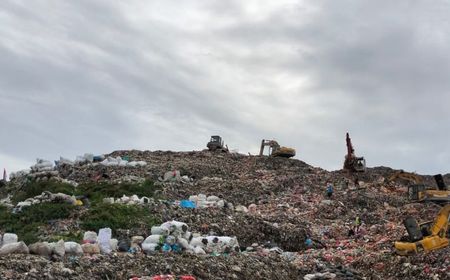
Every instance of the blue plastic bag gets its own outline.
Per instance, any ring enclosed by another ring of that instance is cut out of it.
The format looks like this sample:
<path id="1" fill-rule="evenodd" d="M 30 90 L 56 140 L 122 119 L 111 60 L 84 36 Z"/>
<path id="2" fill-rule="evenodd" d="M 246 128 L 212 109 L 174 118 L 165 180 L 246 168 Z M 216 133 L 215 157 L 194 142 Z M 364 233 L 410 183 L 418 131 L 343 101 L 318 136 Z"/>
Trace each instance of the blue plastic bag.
<path id="1" fill-rule="evenodd" d="M 183 208 L 196 208 L 195 202 L 187 200 L 181 200 L 180 202 L 180 206 Z"/>

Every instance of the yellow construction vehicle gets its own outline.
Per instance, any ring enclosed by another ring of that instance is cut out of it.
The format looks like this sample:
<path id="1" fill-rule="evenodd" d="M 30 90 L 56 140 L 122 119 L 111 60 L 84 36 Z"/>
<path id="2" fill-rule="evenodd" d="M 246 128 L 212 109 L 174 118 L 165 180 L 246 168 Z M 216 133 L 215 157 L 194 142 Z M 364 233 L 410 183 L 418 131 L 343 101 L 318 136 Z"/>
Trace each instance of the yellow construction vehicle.
<path id="1" fill-rule="evenodd" d="M 437 189 L 429 189 L 423 184 L 415 184 L 408 186 L 408 198 L 413 201 L 422 202 L 433 202 L 443 204 L 450 203 L 450 192 L 444 182 L 444 180 L 441 174 L 433 175 L 437 185 Z"/>
<path id="2" fill-rule="evenodd" d="M 403 221 L 409 236 L 409 242 L 395 242 L 394 244 L 397 254 L 402 255 L 407 255 L 417 253 L 422 251 L 427 252 L 443 248 L 449 245 L 449 225 L 450 203 L 441 208 L 435 220 L 419 224 L 417 222 L 413 217 L 409 217 Z"/>
<path id="3" fill-rule="evenodd" d="M 295 156 L 296 152 L 295 149 L 286 147 L 281 147 L 276 140 L 265 140 L 263 139 L 261 143 L 260 150 L 260 154 L 258 155 L 262 156 L 264 152 L 264 149 L 267 145 L 269 148 L 269 156 L 276 157 L 282 157 L 289 158 Z"/>
<path id="4" fill-rule="evenodd" d="M 423 180 L 421 176 L 417 174 L 403 171 L 404 170 L 401 170 L 397 171 L 387 178 L 388 183 L 389 182 L 392 182 L 398 179 L 410 182 L 414 184 L 422 184 L 423 182 Z"/>

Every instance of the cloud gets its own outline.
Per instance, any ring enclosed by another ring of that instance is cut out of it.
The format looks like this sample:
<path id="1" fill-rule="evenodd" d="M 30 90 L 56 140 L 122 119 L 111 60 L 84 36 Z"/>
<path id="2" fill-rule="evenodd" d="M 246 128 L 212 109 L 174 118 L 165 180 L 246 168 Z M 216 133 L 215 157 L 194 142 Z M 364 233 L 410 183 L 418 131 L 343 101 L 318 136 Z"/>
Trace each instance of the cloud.
<path id="1" fill-rule="evenodd" d="M 329 169 L 341 168 L 345 151 L 345 132 L 350 131 L 358 155 L 364 155 L 369 166 L 382 165 L 425 173 L 449 172 L 444 168 L 450 164 L 447 127 L 450 114 L 447 109 L 450 100 L 448 74 L 450 69 L 448 5 L 443 1 L 427 3 L 404 1 L 245 1 L 128 1 L 123 3 L 107 1 L 86 1 L 66 2 L 42 1 L 4 1 L 0 3 L 0 97 L 2 108 L 0 115 L 6 135 L 0 139 L 0 154 L 4 154 L 3 161 L 32 161 L 36 157 L 55 159 L 60 155 L 70 157 L 87 152 L 106 153 L 116 149 L 185 150 L 203 149 L 211 134 L 221 134 L 230 147 L 256 154 L 261 139 L 277 138 L 280 144 L 297 148 L 297 157 L 311 164 Z"/>

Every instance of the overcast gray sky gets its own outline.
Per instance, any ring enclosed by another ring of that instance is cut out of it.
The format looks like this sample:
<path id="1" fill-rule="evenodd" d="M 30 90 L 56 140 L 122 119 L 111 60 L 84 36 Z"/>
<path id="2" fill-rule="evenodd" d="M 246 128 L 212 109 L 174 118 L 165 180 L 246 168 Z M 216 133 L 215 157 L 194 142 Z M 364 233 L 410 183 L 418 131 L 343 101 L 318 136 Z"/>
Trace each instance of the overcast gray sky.
<path id="1" fill-rule="evenodd" d="M 0 4 L 0 113 L 3 131 L 0 138 L 0 166 L 12 171 L 29 167 L 37 157 L 53 160 L 63 156 L 71 158 L 86 152 L 98 154 L 120 149 L 136 149 L 186 151 L 204 149 L 210 135 L 221 134 L 229 147 L 243 153 L 257 154 L 261 139 L 276 139 L 282 145 L 297 148 L 297 158 L 329 170 L 340 169 L 346 152 L 345 133 L 350 132 L 357 154 L 365 157 L 369 166 L 386 166 L 429 174 L 450 172 L 449 128 L 450 112 L 450 46 L 449 1 L 412 1 L 313 0 L 307 1 L 281 0 L 235 0 L 173 1 L 167 0 L 129 1 L 91 0 L 64 1 L 36 0 L 32 1 L 2 0 Z"/>

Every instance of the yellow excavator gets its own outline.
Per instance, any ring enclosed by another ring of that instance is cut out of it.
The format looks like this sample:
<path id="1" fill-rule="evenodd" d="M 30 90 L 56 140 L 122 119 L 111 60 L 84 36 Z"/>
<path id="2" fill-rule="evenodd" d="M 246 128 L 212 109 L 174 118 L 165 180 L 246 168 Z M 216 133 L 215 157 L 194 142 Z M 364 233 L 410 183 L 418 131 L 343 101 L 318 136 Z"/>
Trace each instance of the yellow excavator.
<path id="1" fill-rule="evenodd" d="M 424 202 L 432 202 L 441 204 L 445 204 L 450 203 L 450 191 L 446 185 L 443 178 L 442 174 L 433 175 L 437 185 L 437 189 L 431 189 L 427 188 L 424 184 L 415 184 L 408 186 L 408 197 L 411 201 Z"/>
<path id="2" fill-rule="evenodd" d="M 263 139 L 261 143 L 260 150 L 260 156 L 263 156 L 264 150 L 264 149 L 267 145 L 269 148 L 269 156 L 276 157 L 282 157 L 289 158 L 295 156 L 296 152 L 295 149 L 291 148 L 285 147 L 280 146 L 277 141 L 273 140 L 265 140 Z"/>
<path id="3" fill-rule="evenodd" d="M 400 180 L 411 183 L 408 187 L 408 196 L 409 200 L 416 202 L 432 202 L 444 204 L 446 203 L 450 203 L 450 192 L 444 182 L 443 176 L 441 174 L 433 175 L 437 185 L 437 189 L 431 189 L 424 184 L 423 177 L 417 174 L 403 171 L 403 170 L 397 171 L 387 178 L 387 182 L 393 182 L 397 180 Z"/>
<path id="4" fill-rule="evenodd" d="M 413 184 L 422 184 L 423 182 L 423 180 L 421 176 L 417 174 L 403 171 L 404 170 L 398 170 L 390 176 L 387 179 L 388 182 L 392 182 L 397 180 L 399 179 L 405 181 L 410 182 Z"/>
<path id="5" fill-rule="evenodd" d="M 449 237 L 450 235 L 449 226 L 450 203 L 441 208 L 435 220 L 419 224 L 417 222 L 412 216 L 405 219 L 404 224 L 409 236 L 409 242 L 404 242 L 398 241 L 394 243 L 396 253 L 400 255 L 408 255 L 424 251 L 427 252 L 443 248 L 449 246 Z"/>

